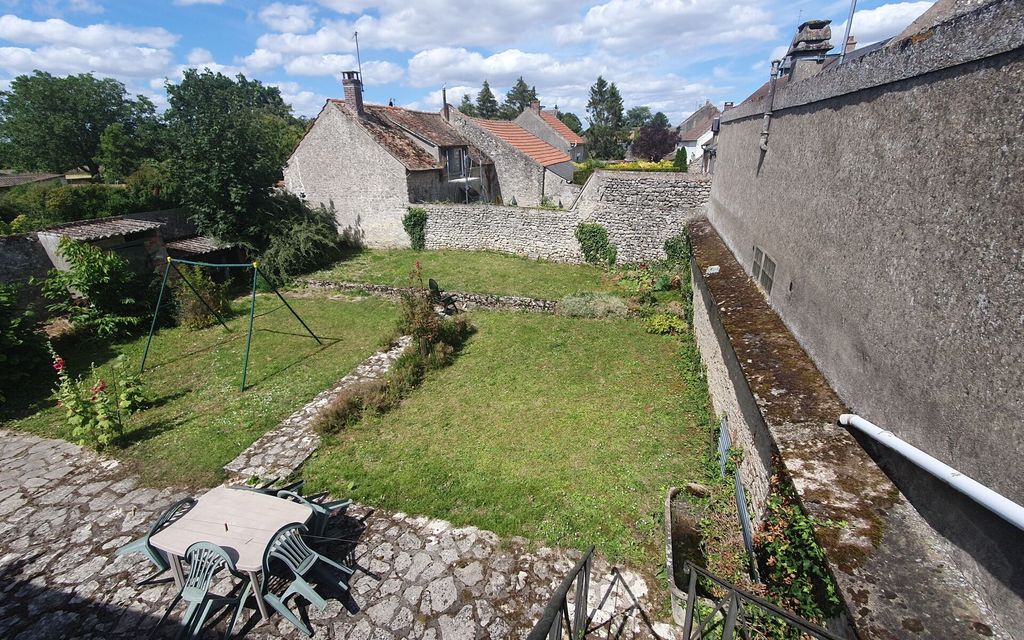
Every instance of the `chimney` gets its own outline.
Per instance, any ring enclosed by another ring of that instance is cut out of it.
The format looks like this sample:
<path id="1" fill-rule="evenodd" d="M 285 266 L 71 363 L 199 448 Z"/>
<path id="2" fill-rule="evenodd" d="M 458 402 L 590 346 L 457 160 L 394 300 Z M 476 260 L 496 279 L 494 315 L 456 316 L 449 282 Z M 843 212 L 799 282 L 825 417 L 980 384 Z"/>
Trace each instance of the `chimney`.
<path id="1" fill-rule="evenodd" d="M 857 42 L 854 36 L 850 35 L 847 40 L 844 52 L 848 54 L 849 53 L 856 49 Z"/>
<path id="2" fill-rule="evenodd" d="M 539 100 L 534 100 L 530 102 L 530 107 L 534 112 L 539 113 L 541 110 L 541 106 Z"/>
<path id="3" fill-rule="evenodd" d="M 446 85 L 443 85 L 442 90 L 443 116 L 446 122 L 450 121 L 449 105 L 447 100 L 446 93 Z"/>
<path id="4" fill-rule="evenodd" d="M 728 101 L 724 103 L 723 113 L 724 112 L 729 110 L 733 108 L 734 108 L 734 102 L 730 101 Z"/>
<path id="5" fill-rule="evenodd" d="M 830 41 L 831 37 L 830 20 L 809 20 L 800 25 L 787 53 L 786 57 L 790 63 L 789 81 L 794 82 L 815 75 L 820 71 L 828 53 L 833 47 Z"/>
<path id="6" fill-rule="evenodd" d="M 347 108 L 357 115 L 361 116 L 364 114 L 362 92 L 362 86 L 359 72 L 355 71 L 344 71 L 342 74 L 342 82 L 344 90 L 345 102 Z"/>

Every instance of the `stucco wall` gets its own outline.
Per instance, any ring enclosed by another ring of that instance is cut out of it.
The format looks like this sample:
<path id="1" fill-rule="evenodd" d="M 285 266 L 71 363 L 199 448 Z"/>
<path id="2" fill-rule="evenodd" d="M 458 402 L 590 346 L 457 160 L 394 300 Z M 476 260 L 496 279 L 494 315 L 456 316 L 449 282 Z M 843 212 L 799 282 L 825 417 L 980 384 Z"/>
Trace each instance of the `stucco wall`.
<path id="1" fill-rule="evenodd" d="M 370 246 L 408 246 L 408 237 L 400 223 L 407 210 L 411 187 L 407 184 L 405 167 L 376 143 L 363 128 L 339 111 L 340 107 L 328 104 L 289 160 L 284 170 L 285 185 L 290 192 L 304 196 L 313 205 L 334 206 L 339 229 L 353 228 Z"/>
<path id="2" fill-rule="evenodd" d="M 611 241 L 617 246 L 620 263 L 664 258 L 664 241 L 682 232 L 687 222 L 702 213 L 710 187 L 709 178 L 684 174 L 599 171 L 592 176 L 570 210 L 545 210 L 522 207 L 436 204 L 428 205 L 427 248 L 489 249 L 560 261 L 575 262 L 583 260 L 574 233 L 579 222 L 595 222 L 606 226 Z"/>
<path id="3" fill-rule="evenodd" d="M 914 42 L 885 49 L 786 88 L 777 97 L 766 155 L 757 148 L 762 114 L 749 104 L 724 114 L 708 217 L 749 273 L 755 244 L 778 264 L 769 301 L 852 410 L 1017 502 L 1024 502 L 1024 431 L 1019 424 L 1024 411 L 1024 160 L 1021 114 L 1024 108 L 1024 4 L 1004 0 L 940 26 Z M 928 520 L 964 550 L 959 562 L 984 564 L 989 573 L 984 587 L 991 601 L 1019 605 L 1024 589 L 1020 568 L 1020 532 L 1011 535 L 994 527 L 978 529 L 965 538 L 960 522 L 976 521 L 942 486 L 919 492 L 914 467 L 891 472 L 922 513 L 938 509 L 958 516 Z"/>

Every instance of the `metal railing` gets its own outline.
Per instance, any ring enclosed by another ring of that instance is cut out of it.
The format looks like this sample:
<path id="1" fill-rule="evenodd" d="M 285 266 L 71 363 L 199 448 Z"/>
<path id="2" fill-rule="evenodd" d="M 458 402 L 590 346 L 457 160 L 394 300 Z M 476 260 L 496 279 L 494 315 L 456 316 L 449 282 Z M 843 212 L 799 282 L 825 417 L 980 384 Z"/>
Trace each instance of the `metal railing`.
<path id="1" fill-rule="evenodd" d="M 739 637 L 747 639 L 784 637 L 809 638 L 820 640 L 842 640 L 840 637 L 769 602 L 751 594 L 687 561 L 684 565 L 684 571 L 689 577 L 683 632 L 686 640 L 709 638 L 728 640 Z M 706 606 L 702 606 L 697 597 L 698 579 L 705 580 L 704 587 L 712 587 L 706 591 L 724 591 L 724 595 L 713 602 L 708 611 Z M 780 625 L 784 625 L 780 633 Z"/>
<path id="2" fill-rule="evenodd" d="M 553 594 L 540 619 L 528 636 L 526 640 L 558 640 L 564 637 L 576 640 L 585 636 L 588 620 L 589 583 L 593 560 L 594 547 L 591 547 L 576 564 Z M 574 606 L 570 616 L 568 594 L 576 582 Z"/>

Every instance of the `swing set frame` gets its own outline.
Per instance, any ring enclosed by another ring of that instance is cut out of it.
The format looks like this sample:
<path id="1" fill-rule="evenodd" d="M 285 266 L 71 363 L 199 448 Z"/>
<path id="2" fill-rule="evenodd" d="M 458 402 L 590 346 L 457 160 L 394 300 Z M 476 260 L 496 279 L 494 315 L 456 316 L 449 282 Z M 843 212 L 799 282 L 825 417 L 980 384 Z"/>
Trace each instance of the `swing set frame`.
<path id="1" fill-rule="evenodd" d="M 247 263 L 219 264 L 178 259 L 168 256 L 156 305 L 140 367 L 140 374 L 144 372 L 149 349 L 154 335 L 164 292 L 166 288 L 168 277 L 172 269 L 206 308 L 229 333 L 231 331 L 222 318 L 202 296 L 176 265 L 177 263 L 201 267 L 218 268 L 251 268 L 253 275 L 252 280 L 250 310 L 241 384 L 240 391 L 246 391 L 247 372 L 252 340 L 258 277 L 261 275 L 284 305 L 318 344 L 323 344 L 291 306 L 268 277 L 260 271 L 257 262 Z"/>

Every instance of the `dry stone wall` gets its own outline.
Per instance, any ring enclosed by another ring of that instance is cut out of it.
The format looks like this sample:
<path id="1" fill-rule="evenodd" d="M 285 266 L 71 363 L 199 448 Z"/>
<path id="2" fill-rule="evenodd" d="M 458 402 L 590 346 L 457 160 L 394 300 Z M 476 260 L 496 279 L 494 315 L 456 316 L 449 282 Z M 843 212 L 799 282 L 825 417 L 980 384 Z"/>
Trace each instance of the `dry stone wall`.
<path id="1" fill-rule="evenodd" d="M 492 250 L 564 262 L 582 262 L 583 256 L 573 233 L 580 222 L 593 222 L 606 226 L 611 241 L 617 246 L 619 262 L 632 262 L 662 258 L 664 241 L 682 232 L 689 221 L 701 215 L 710 193 L 711 185 L 710 177 L 678 173 L 661 173 L 598 171 L 588 181 L 571 209 L 554 210 L 488 205 L 435 204 L 427 206 L 426 249 Z"/>

